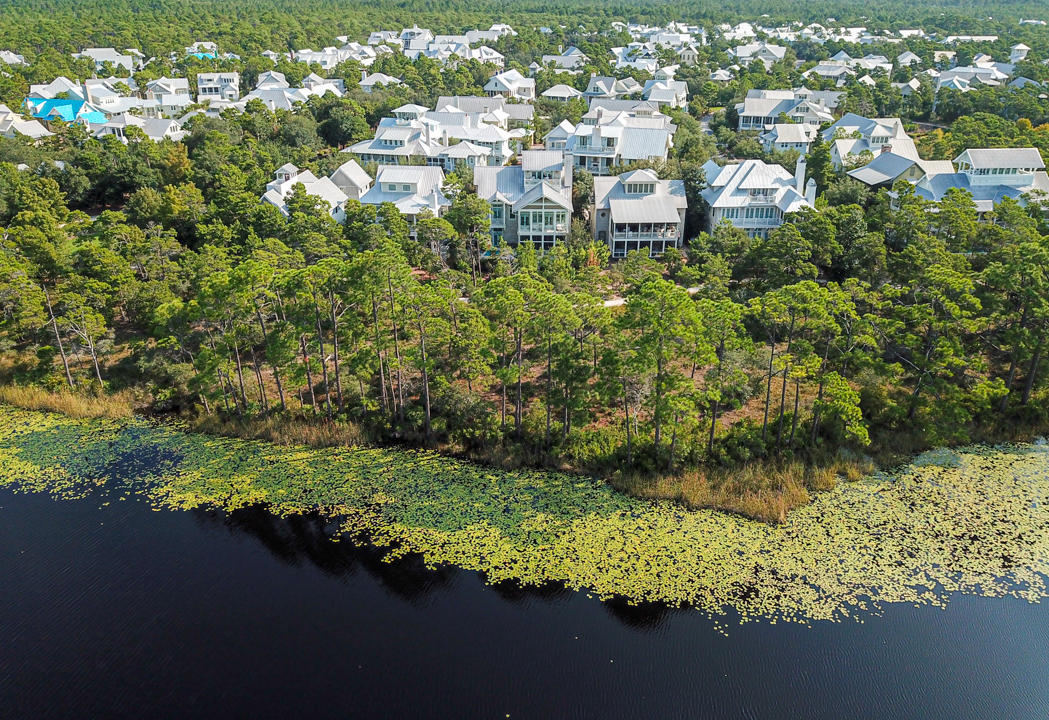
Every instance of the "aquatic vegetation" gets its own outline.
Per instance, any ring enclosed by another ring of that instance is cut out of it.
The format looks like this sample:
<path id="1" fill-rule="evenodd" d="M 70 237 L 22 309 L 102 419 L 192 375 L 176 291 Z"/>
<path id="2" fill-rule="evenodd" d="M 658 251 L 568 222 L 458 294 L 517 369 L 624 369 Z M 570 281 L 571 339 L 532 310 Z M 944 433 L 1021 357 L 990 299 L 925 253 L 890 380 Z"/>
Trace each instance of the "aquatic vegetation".
<path id="1" fill-rule="evenodd" d="M 446 563 L 483 572 L 489 580 L 537 584 L 555 581 L 602 596 L 690 605 L 714 615 L 733 609 L 744 620 L 765 617 L 803 622 L 861 617 L 888 603 L 945 604 L 953 592 L 1019 596 L 1035 602 L 1046 595 L 1049 572 L 1049 448 L 1042 446 L 979 447 L 927 454 L 894 475 L 878 474 L 816 495 L 810 504 L 790 514 L 784 524 L 773 526 L 722 513 L 629 498 L 592 479 L 556 473 L 495 471 L 429 453 L 372 449 L 280 447 L 260 442 L 206 436 L 140 420 L 82 420 L 0 406 L 0 485 L 70 497 L 104 487 L 109 493 L 145 495 L 159 509 L 236 508 L 263 503 L 280 516 L 316 510 L 341 520 L 347 537 L 364 534 L 376 544 L 390 546 L 389 557 L 419 552 L 431 566 Z"/>

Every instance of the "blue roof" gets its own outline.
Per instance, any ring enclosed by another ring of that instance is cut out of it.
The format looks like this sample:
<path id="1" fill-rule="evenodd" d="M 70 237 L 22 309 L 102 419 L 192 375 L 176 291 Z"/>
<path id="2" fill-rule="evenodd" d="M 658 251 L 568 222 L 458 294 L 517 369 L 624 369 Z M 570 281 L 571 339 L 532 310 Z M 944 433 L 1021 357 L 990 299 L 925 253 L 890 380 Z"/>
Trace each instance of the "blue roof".
<path id="1" fill-rule="evenodd" d="M 106 116 L 101 112 L 92 108 L 83 100 L 71 98 L 58 98 L 48 99 L 28 98 L 25 102 L 30 109 L 33 117 L 38 119 L 49 120 L 57 117 L 67 122 L 74 122 L 80 120 L 92 123 L 106 123 Z"/>

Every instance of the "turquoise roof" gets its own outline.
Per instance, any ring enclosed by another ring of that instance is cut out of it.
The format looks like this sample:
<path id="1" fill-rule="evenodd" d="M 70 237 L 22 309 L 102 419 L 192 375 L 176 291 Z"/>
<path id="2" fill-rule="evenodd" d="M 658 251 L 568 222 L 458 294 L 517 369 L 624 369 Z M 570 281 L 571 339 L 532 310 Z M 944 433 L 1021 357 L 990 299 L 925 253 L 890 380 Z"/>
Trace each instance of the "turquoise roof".
<path id="1" fill-rule="evenodd" d="M 49 120 L 57 117 L 67 122 L 82 121 L 92 123 L 103 123 L 107 121 L 104 114 L 91 106 L 83 100 L 71 98 L 57 98 L 49 99 L 27 98 L 25 102 L 33 117 L 38 119 Z"/>

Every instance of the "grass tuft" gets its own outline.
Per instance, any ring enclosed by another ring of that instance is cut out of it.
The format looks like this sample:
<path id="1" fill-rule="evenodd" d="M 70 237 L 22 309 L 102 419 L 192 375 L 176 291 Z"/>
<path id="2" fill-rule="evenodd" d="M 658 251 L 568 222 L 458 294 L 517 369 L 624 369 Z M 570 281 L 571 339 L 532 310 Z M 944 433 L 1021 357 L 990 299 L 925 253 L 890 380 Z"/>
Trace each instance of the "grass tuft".
<path id="1" fill-rule="evenodd" d="M 6 404 L 30 410 L 47 411 L 54 412 L 77 418 L 101 418 L 118 419 L 130 417 L 134 412 L 136 401 L 134 394 L 126 391 L 96 396 L 73 393 L 67 390 L 59 391 L 50 391 L 39 387 L 0 385 L 0 403 Z"/>

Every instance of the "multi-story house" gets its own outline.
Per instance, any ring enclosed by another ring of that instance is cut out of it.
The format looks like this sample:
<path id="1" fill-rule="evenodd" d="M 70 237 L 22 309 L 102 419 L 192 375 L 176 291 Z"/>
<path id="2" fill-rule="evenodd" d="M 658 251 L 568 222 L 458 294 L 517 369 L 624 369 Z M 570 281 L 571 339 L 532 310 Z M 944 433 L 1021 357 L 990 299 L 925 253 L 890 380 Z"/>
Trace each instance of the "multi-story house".
<path id="1" fill-rule="evenodd" d="M 687 84 L 683 81 L 678 81 L 670 79 L 660 80 L 654 79 L 646 82 L 642 95 L 643 99 L 657 104 L 661 107 L 681 108 L 686 106 L 688 102 L 688 93 Z"/>
<path id="2" fill-rule="evenodd" d="M 328 177 L 317 178 L 310 170 L 301 170 L 293 164 L 287 163 L 276 171 L 274 180 L 267 184 L 265 192 L 260 201 L 277 207 L 286 216 L 290 213 L 285 200 L 293 191 L 296 185 L 302 185 L 306 194 L 328 202 L 330 216 L 341 224 L 345 221 L 345 205 L 349 197 Z"/>
<path id="3" fill-rule="evenodd" d="M 596 241 L 608 244 L 613 258 L 623 258 L 630 252 L 640 250 L 656 258 L 669 248 L 682 246 L 684 218 L 687 205 L 683 182 L 679 180 L 661 180 L 653 170 L 639 169 L 614 177 L 598 177 L 594 179 L 594 208 L 591 214 L 592 230 Z"/>
<path id="4" fill-rule="evenodd" d="M 484 167 L 475 169 L 474 178 L 478 195 L 489 202 L 491 207 L 491 232 L 494 245 L 505 243 L 514 246 L 529 241 L 537 250 L 548 250 L 567 239 L 570 229 L 572 206 L 571 198 L 572 168 L 561 151 L 549 150 L 529 150 L 521 152 L 521 164 L 503 167 Z"/>
<path id="5" fill-rule="evenodd" d="M 500 96 L 509 100 L 524 102 L 531 102 L 535 100 L 535 78 L 526 78 L 519 71 L 512 69 L 492 76 L 483 88 L 486 94 L 490 97 Z"/>
<path id="6" fill-rule="evenodd" d="M 782 116 L 794 123 L 805 123 L 817 125 L 833 121 L 833 113 L 842 93 L 810 91 L 806 87 L 793 90 L 750 90 L 742 103 L 738 103 L 735 107 L 738 117 L 738 130 L 764 130 L 767 126 L 782 122 Z"/>
<path id="7" fill-rule="evenodd" d="M 710 160 L 703 167 L 709 186 L 701 194 L 710 207 L 708 221 L 710 230 L 724 220 L 743 230 L 751 237 L 766 237 L 769 231 L 782 225 L 785 215 L 815 205 L 816 185 L 812 179 L 805 183 L 806 164 L 804 158 L 800 158 L 794 177 L 783 166 L 767 164 L 760 160 L 747 160 L 722 167 Z"/>
<path id="8" fill-rule="evenodd" d="M 744 67 L 748 67 L 752 63 L 756 61 L 761 62 L 767 71 L 774 64 L 784 59 L 786 52 L 786 47 L 764 42 L 757 42 L 738 46 L 728 50 L 728 54 L 738 63 Z"/>
<path id="9" fill-rule="evenodd" d="M 918 159 L 918 154 L 913 141 L 904 130 L 902 120 L 898 118 L 868 118 L 852 113 L 847 113 L 823 132 L 823 138 L 831 143 L 831 160 L 835 169 L 840 169 L 849 165 L 854 165 L 860 158 L 867 157 L 873 158 L 886 150 L 907 158 Z"/>
<path id="10" fill-rule="evenodd" d="M 967 149 L 953 160 L 958 172 L 927 175 L 915 184 L 915 193 L 929 200 L 938 202 L 952 188 L 964 189 L 972 195 L 978 213 L 983 214 L 991 211 L 996 204 L 1006 197 L 1014 198 L 1023 205 L 1032 194 L 1049 194 L 1049 181 L 1040 152 L 1034 148 L 984 148 L 980 149 Z"/>
<path id="11" fill-rule="evenodd" d="M 197 101 L 202 102 L 214 100 L 235 101 L 240 98 L 240 76 L 238 72 L 217 72 L 215 73 L 199 73 L 196 80 L 198 93 Z"/>
<path id="12" fill-rule="evenodd" d="M 801 155 L 805 155 L 818 135 L 818 126 L 806 123 L 797 124 L 791 123 L 776 123 L 758 137 L 766 152 L 796 150 Z"/>
<path id="13" fill-rule="evenodd" d="M 416 238 L 416 227 L 419 215 L 426 211 L 439 218 L 452 203 L 443 193 L 444 173 L 440 167 L 423 166 L 384 165 L 378 167 L 374 185 L 361 196 L 360 201 L 365 204 L 380 205 L 386 202 L 393 203 L 406 218 L 409 224 L 411 237 Z"/>
<path id="14" fill-rule="evenodd" d="M 583 116 L 582 121 L 565 140 L 565 150 L 575 168 L 582 168 L 596 175 L 607 175 L 613 167 L 645 161 L 655 162 L 666 160 L 676 128 L 667 117 L 646 107 L 640 106 L 632 111 L 607 111 L 600 106 Z"/>

